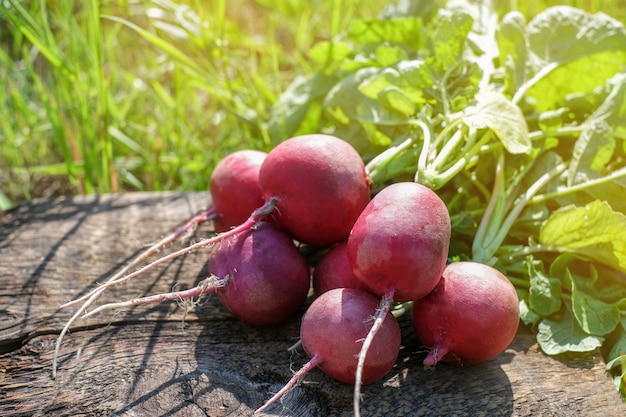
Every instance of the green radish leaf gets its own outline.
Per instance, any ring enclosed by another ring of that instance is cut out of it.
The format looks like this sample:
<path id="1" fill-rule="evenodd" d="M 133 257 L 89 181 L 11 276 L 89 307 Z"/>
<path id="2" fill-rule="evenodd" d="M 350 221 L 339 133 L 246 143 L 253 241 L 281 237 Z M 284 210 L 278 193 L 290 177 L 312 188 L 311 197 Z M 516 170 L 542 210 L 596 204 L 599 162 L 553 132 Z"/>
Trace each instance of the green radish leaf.
<path id="1" fill-rule="evenodd" d="M 556 6 L 545 10 L 530 21 L 527 27 L 527 36 L 529 49 L 532 53 L 529 63 L 532 67 L 532 77 L 523 87 L 521 91 L 527 90 L 528 94 L 536 100 L 536 106 L 539 112 L 559 107 L 558 103 L 562 103 L 568 94 L 578 92 L 589 92 L 623 69 L 626 62 L 626 31 L 622 23 L 602 13 L 592 15 L 582 10 L 567 6 Z"/>
<path id="2" fill-rule="evenodd" d="M 375 51 L 376 61 L 383 67 L 391 66 L 396 64 L 401 61 L 405 61 L 409 59 L 407 52 L 401 47 L 384 44 L 377 47 Z"/>
<path id="3" fill-rule="evenodd" d="M 607 361 L 610 361 L 621 356 L 626 355 L 626 323 L 622 323 L 622 325 L 619 331 L 619 337 L 611 349 L 611 350 L 607 356 Z"/>
<path id="4" fill-rule="evenodd" d="M 334 63 L 341 63 L 351 55 L 353 51 L 350 45 L 344 42 L 336 41 L 322 41 L 313 46 L 309 52 L 309 58 L 320 66 L 320 67 L 325 69 L 332 68 Z"/>
<path id="5" fill-rule="evenodd" d="M 459 63 L 462 54 L 465 49 L 466 39 L 472 27 L 473 21 L 470 15 L 462 11 L 453 12 L 445 9 L 440 9 L 438 15 L 427 25 L 427 37 L 429 44 L 429 50 L 433 52 L 429 65 L 440 77 Z"/>
<path id="6" fill-rule="evenodd" d="M 358 90 L 368 98 L 377 99 L 387 90 L 391 88 L 397 89 L 416 106 L 421 106 L 425 104 L 426 100 L 423 89 L 431 86 L 433 82 L 423 60 L 411 60 L 407 61 L 402 61 L 391 67 L 375 71 L 372 71 L 372 75 L 364 79 L 358 86 Z"/>
<path id="7" fill-rule="evenodd" d="M 561 308 L 561 284 L 560 279 L 546 276 L 543 271 L 540 271 L 530 257 L 526 262 L 530 281 L 529 300 L 529 308 L 543 316 L 549 316 L 554 313 L 558 312 Z"/>
<path id="8" fill-rule="evenodd" d="M 379 96 L 379 100 L 383 107 L 397 111 L 407 116 L 410 116 L 416 113 L 418 109 L 418 104 L 407 96 L 397 87 L 389 87 L 380 92 Z"/>
<path id="9" fill-rule="evenodd" d="M 389 107 L 385 108 L 377 98 L 368 97 L 360 91 L 359 86 L 362 84 L 366 84 L 377 78 L 380 74 L 379 68 L 363 68 L 350 75 L 343 79 L 331 89 L 325 99 L 324 104 L 326 111 L 340 123 L 347 124 L 353 121 L 376 124 L 405 124 L 409 118 L 404 114 Z"/>
<path id="10" fill-rule="evenodd" d="M 603 336 L 613 331 L 620 323 L 620 311 L 616 304 L 608 304 L 598 299 L 579 290 L 575 280 L 568 269 L 568 274 L 571 281 L 572 293 L 572 311 L 578 323 L 585 332 L 590 334 Z"/>
<path id="11" fill-rule="evenodd" d="M 463 122 L 471 128 L 478 129 L 488 128 L 492 130 L 510 153 L 519 154 L 523 153 L 528 154 L 532 148 L 532 144 L 529 137 L 527 124 L 523 114 L 518 106 L 514 104 L 500 93 L 484 90 L 475 95 L 476 104 L 465 109 L 462 114 Z"/>
<path id="12" fill-rule="evenodd" d="M 620 72 L 613 77 L 605 84 L 605 89 L 608 93 L 606 97 L 589 118 L 588 121 L 602 120 L 607 122 L 611 126 L 615 127 L 623 133 L 626 129 L 626 72 Z"/>
<path id="13" fill-rule="evenodd" d="M 528 296 L 524 297 L 520 297 L 520 302 L 519 306 L 520 310 L 520 318 L 524 324 L 529 325 L 535 325 L 540 322 L 543 318 L 542 316 L 531 309 L 528 304 L 527 300 Z"/>
<path id="14" fill-rule="evenodd" d="M 543 352 L 549 355 L 556 355 L 568 352 L 589 352 L 598 348 L 602 345 L 604 338 L 600 336 L 587 334 L 579 325 L 568 309 L 562 309 L 563 313 L 559 320 L 545 318 L 537 325 L 537 340 Z"/>
<path id="15" fill-rule="evenodd" d="M 500 24 L 499 29 L 496 35 L 498 44 L 500 64 L 501 67 L 506 69 L 506 92 L 512 96 L 523 84 L 526 80 L 526 64 L 528 57 L 528 52 L 526 34 L 526 21 L 524 16 L 520 12 L 514 11 L 504 15 Z"/>
<path id="16" fill-rule="evenodd" d="M 539 242 L 545 245 L 559 247 L 573 251 L 617 269 L 626 272 L 626 214 L 614 211 L 607 203 L 596 200 L 583 207 L 569 206 L 556 210 L 544 224 L 539 233 Z"/>
<path id="17" fill-rule="evenodd" d="M 547 9 L 535 16 L 527 25 L 527 34 L 530 50 L 539 58 L 546 62 L 568 62 L 608 50 L 622 51 L 626 46 L 626 32 L 621 22 L 601 12 L 592 15 L 583 10 L 568 6 L 556 6 Z"/>
<path id="18" fill-rule="evenodd" d="M 620 309 L 626 309 L 626 274 L 618 270 L 599 263 L 595 263 L 585 256 L 566 252 L 558 256 L 550 265 L 549 272 L 551 276 L 562 277 L 563 288 L 570 288 L 572 285 L 571 281 L 574 280 L 578 290 L 587 294 L 593 295 L 594 298 L 602 301 L 608 304 L 614 304 Z"/>
<path id="19" fill-rule="evenodd" d="M 275 102 L 271 110 L 271 116 L 268 122 L 267 129 L 272 139 L 277 143 L 284 139 L 291 137 L 302 131 L 309 133 L 315 131 L 321 116 L 321 105 L 315 106 L 315 103 L 321 103 L 325 95 L 333 86 L 337 79 L 322 72 L 318 72 L 308 77 L 297 77 Z"/>
<path id="20" fill-rule="evenodd" d="M 620 392 L 622 396 L 626 397 L 626 355 L 622 355 L 615 358 L 608 362 L 605 368 L 607 372 L 608 371 L 617 372 L 617 375 L 614 376 L 614 381 L 616 389 Z M 620 368 L 620 371 L 614 371 L 615 368 Z M 621 372 L 621 375 L 618 373 Z"/>
<path id="21" fill-rule="evenodd" d="M 616 145 L 616 141 L 613 135 L 613 129 L 604 121 L 586 123 L 584 128 L 574 145 L 572 158 L 569 164 L 567 175 L 567 182 L 568 186 L 587 181 L 593 178 L 597 178 L 603 175 L 607 165 L 612 159 Z"/>

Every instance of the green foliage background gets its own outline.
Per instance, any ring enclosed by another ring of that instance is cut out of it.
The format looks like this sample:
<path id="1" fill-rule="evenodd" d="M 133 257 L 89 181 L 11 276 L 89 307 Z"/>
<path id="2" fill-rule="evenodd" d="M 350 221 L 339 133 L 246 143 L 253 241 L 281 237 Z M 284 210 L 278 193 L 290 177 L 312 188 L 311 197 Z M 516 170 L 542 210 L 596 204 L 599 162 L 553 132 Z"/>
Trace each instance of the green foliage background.
<path id="1" fill-rule="evenodd" d="M 352 20 L 377 16 L 389 1 L 326 0 L 315 2 L 299 0 L 272 1 L 266 0 L 177 0 L 0 0 L 0 210 L 35 197 L 88 193 L 108 193 L 129 190 L 207 190 L 211 169 L 225 154 L 241 148 L 270 149 L 280 138 L 270 136 L 266 124 L 272 104 L 296 76 L 311 72 L 309 53 L 314 45 L 341 32 Z M 592 12 L 602 11 L 623 21 L 626 13 L 625 1 L 499 1 L 502 12 L 518 9 L 529 18 L 552 4 L 568 4 Z M 406 7 L 415 7 L 410 1 L 399 1 Z"/>

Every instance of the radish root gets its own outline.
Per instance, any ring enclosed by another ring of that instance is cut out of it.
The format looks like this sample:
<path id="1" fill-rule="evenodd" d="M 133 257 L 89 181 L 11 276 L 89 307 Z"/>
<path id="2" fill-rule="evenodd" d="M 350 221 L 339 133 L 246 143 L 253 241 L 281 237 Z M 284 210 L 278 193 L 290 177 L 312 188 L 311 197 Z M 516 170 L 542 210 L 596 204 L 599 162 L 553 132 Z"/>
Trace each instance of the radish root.
<path id="1" fill-rule="evenodd" d="M 323 361 L 321 355 L 315 354 L 300 370 L 295 373 L 288 383 L 271 398 L 262 406 L 255 411 L 254 414 L 257 414 L 262 412 L 268 407 L 282 397 L 293 388 L 300 380 L 303 376 L 316 366 Z"/>
<path id="2" fill-rule="evenodd" d="M 389 290 L 384 295 L 376 312 L 373 325 L 363 343 L 361 350 L 359 354 L 355 380 L 353 399 L 353 411 L 355 417 L 360 417 L 360 403 L 362 379 L 363 370 L 367 353 L 372 342 L 376 334 L 382 325 L 384 320 L 389 312 L 391 308 L 393 301 L 394 290 Z"/>
<path id="3" fill-rule="evenodd" d="M 155 253 L 166 244 L 174 240 L 196 225 L 214 215 L 210 210 L 203 213 L 191 220 L 179 230 L 154 245 L 112 277 L 103 285 L 92 291 L 80 299 L 88 297 L 81 306 L 68 321 L 60 333 L 57 339 L 53 356 L 52 371 L 52 379 L 56 378 L 58 363 L 58 358 L 63 338 L 75 321 L 82 316 L 88 307 L 92 305 L 103 292 L 107 288 L 113 285 L 125 282 L 140 274 L 145 272 L 160 264 L 170 261 L 180 256 L 196 250 L 203 247 L 213 245 L 223 240 L 235 235 L 252 227 L 266 216 L 274 211 L 277 198 L 271 197 L 264 205 L 254 211 L 250 217 L 242 224 L 228 231 L 209 239 L 204 240 L 156 260 L 134 272 L 127 275 L 122 275 L 152 254 Z M 74 302 L 63 304 L 62 308 L 74 304 Z"/>
<path id="4" fill-rule="evenodd" d="M 218 289 L 226 285 L 229 279 L 229 275 L 223 278 L 212 276 L 202 281 L 199 285 L 190 289 L 165 293 L 157 294 L 125 301 L 105 304 L 83 315 L 84 319 L 92 316 L 107 310 L 146 304 L 157 303 L 168 301 L 178 301 L 196 297 L 201 297 L 206 294 L 213 293 Z"/>

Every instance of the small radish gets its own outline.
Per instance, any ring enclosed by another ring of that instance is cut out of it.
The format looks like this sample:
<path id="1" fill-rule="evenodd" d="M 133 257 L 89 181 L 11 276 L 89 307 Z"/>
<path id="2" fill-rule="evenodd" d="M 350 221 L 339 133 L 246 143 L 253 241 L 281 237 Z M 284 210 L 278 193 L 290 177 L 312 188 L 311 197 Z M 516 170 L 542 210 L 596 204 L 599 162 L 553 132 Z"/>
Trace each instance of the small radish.
<path id="1" fill-rule="evenodd" d="M 248 323 L 258 325 L 273 325 L 281 323 L 297 314 L 304 306 L 310 287 L 310 270 L 305 258 L 297 248 L 285 231 L 270 223 L 262 222 L 255 227 L 216 246 L 210 254 L 208 270 L 210 274 L 219 278 L 228 277 L 228 283 L 217 291 L 218 296 L 223 305 L 235 316 Z"/>
<path id="2" fill-rule="evenodd" d="M 314 269 L 312 280 L 315 295 L 318 296 L 332 289 L 339 288 L 354 288 L 368 291 L 367 286 L 354 275 L 353 271 L 348 259 L 347 250 L 347 240 L 336 245 L 321 257 Z"/>
<path id="3" fill-rule="evenodd" d="M 300 332 L 302 346 L 311 359 L 297 372 L 287 384 L 260 408 L 255 413 L 261 412 L 288 392 L 308 372 L 315 367 L 319 367 L 326 374 L 339 381 L 351 384 L 355 382 L 355 373 L 357 366 L 357 357 L 361 348 L 361 342 L 368 333 L 373 323 L 371 314 L 377 307 L 379 300 L 374 296 L 359 289 L 339 288 L 327 291 L 314 300 L 302 318 Z M 401 333 L 399 324 L 393 315 L 387 313 L 383 318 L 380 328 L 370 347 L 370 354 L 364 364 L 362 377 L 364 383 L 373 383 L 384 377 L 393 367 L 398 357 L 401 341 Z"/>
<path id="4" fill-rule="evenodd" d="M 215 214 L 214 223 L 216 232 L 222 232 L 245 221 L 255 209 L 262 206 L 264 201 L 259 181 L 259 174 L 260 168 L 268 153 L 255 150 L 241 150 L 228 155 L 217 164 L 211 175 L 210 184 L 210 190 Z"/>
<path id="5" fill-rule="evenodd" d="M 377 194 L 363 211 L 354 226 L 348 240 L 348 256 L 354 272 L 370 289 L 373 293 L 381 296 L 392 291 L 394 301 L 413 301 L 425 296 L 434 288 L 441 276 L 447 260 L 451 231 L 450 217 L 446 205 L 434 191 L 418 183 L 405 182 L 389 185 Z"/>
<path id="6" fill-rule="evenodd" d="M 430 349 L 424 361 L 425 366 L 433 366 L 441 361 L 466 365 L 478 363 L 493 358 L 506 349 L 515 337 L 520 319 L 519 300 L 514 286 L 502 273 L 490 266 L 476 262 L 467 261 L 451 263 L 447 266 L 437 287 L 427 296 L 413 303 L 412 316 L 413 326 L 421 342 Z"/>
<path id="7" fill-rule="evenodd" d="M 108 309 L 172 300 L 178 301 L 215 292 L 224 306 L 236 317 L 250 324 L 264 326 L 275 325 L 290 319 L 303 308 L 310 288 L 310 272 L 306 260 L 290 238 L 283 230 L 271 223 L 261 222 L 255 226 L 215 246 L 209 258 L 208 270 L 211 277 L 194 288 L 176 292 L 154 295 L 118 303 L 105 304 L 87 314 L 89 316 Z"/>
<path id="8" fill-rule="evenodd" d="M 354 416 L 359 417 L 359 405 L 362 365 L 365 361 L 370 342 L 378 330 L 382 320 L 388 313 L 394 301 L 413 301 L 425 296 L 437 285 L 447 261 L 451 231 L 450 217 L 446 206 L 439 196 L 429 188 L 417 183 L 405 182 L 389 185 L 377 194 L 363 211 L 355 223 L 348 239 L 347 247 L 349 260 L 355 275 L 364 282 L 372 293 L 383 298 L 376 312 L 374 325 L 364 342 L 359 357 L 354 394 Z"/>
<path id="9" fill-rule="evenodd" d="M 260 170 L 259 179 L 265 198 L 276 198 L 276 210 L 272 215 L 278 224 L 289 232 L 295 239 L 315 247 L 325 247 L 346 240 L 355 221 L 370 200 L 370 180 L 361 157 L 349 143 L 329 135 L 313 134 L 294 138 L 278 144 L 268 155 Z"/>

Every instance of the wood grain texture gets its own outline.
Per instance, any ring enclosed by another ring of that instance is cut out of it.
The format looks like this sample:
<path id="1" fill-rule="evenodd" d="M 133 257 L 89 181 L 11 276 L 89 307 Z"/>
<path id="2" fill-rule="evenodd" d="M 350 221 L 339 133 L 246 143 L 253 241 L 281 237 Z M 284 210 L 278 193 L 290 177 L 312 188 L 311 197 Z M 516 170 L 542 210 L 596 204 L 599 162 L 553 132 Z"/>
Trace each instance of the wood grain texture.
<path id="1" fill-rule="evenodd" d="M 301 350 L 286 350 L 298 339 L 299 317 L 277 328 L 256 328 L 233 319 L 214 296 L 209 296 L 194 310 L 172 303 L 130 308 L 77 321 L 63 343 L 57 379 L 51 379 L 51 360 L 57 335 L 74 310 L 58 306 L 85 293 L 126 263 L 149 244 L 161 238 L 209 204 L 208 193 L 134 193 L 121 195 L 36 201 L 0 215 L 0 416 L 248 416 L 283 385 L 308 358 Z M 363 416 L 624 416 L 626 408 L 605 372 L 599 352 L 580 358 L 550 358 L 541 353 L 530 331 L 522 328 L 512 345 L 500 356 L 483 364 L 463 368 L 442 364 L 429 371 L 420 365 L 426 354 L 411 330 L 407 317 L 402 317 L 403 345 L 397 364 L 384 380 L 364 387 L 362 406 Z M 352 387 L 334 381 L 315 369 L 282 402 L 271 407 L 266 414 L 288 416 L 351 416 Z M 207 249 L 197 251 L 106 292 L 98 303 L 123 300 L 136 296 L 190 287 L 206 277 Z M 197 240 L 211 235 L 210 224 L 199 227 L 192 239 Z M 174 244 L 170 250 L 182 247 L 182 242 Z"/>

